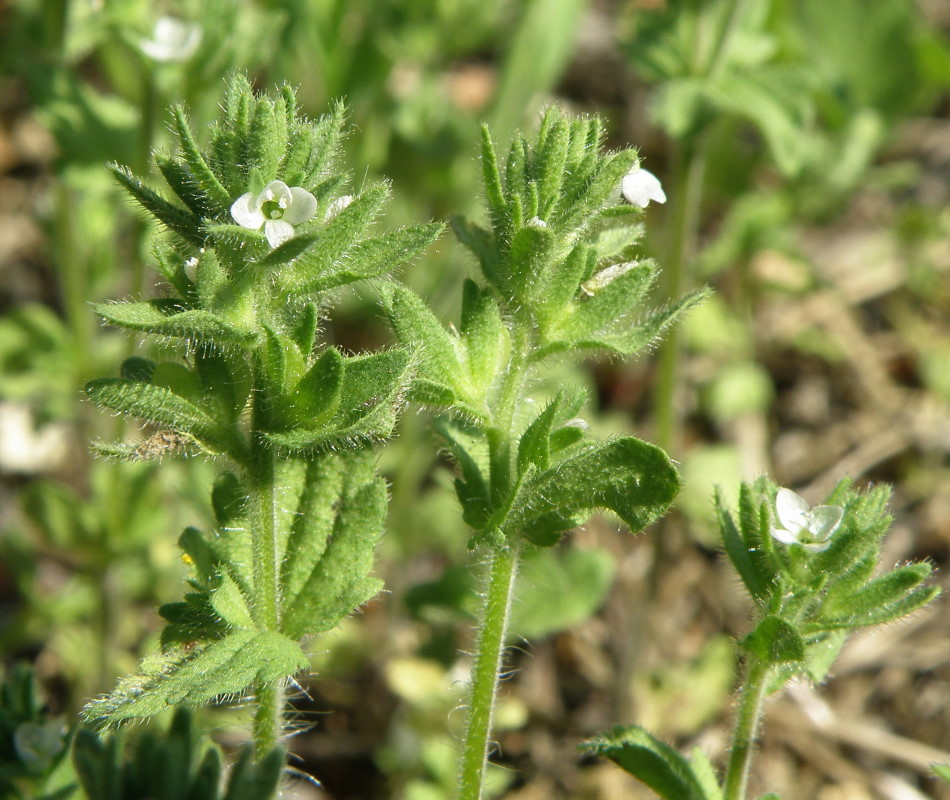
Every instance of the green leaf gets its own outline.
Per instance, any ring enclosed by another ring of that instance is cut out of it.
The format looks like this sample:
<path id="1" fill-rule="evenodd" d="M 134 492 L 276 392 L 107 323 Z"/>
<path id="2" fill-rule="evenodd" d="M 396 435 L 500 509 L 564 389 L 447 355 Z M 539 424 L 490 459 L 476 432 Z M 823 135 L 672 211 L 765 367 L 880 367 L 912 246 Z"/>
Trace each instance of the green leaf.
<path id="1" fill-rule="evenodd" d="M 460 243 L 466 247 L 478 258 L 484 278 L 492 285 L 498 286 L 498 254 L 493 234 L 479 226 L 460 217 L 456 217 L 451 220 L 452 229 Z"/>
<path id="2" fill-rule="evenodd" d="M 339 404 L 335 415 L 322 424 L 266 433 L 267 438 L 274 444 L 293 452 L 308 454 L 335 447 L 361 447 L 368 443 L 379 441 L 391 435 L 401 405 L 411 379 L 412 366 L 408 352 L 400 347 L 383 352 L 344 359 L 344 371 L 341 383 Z"/>
<path id="3" fill-rule="evenodd" d="M 754 600 L 761 605 L 770 596 L 770 578 L 739 532 L 729 511 L 724 507 L 718 487 L 715 493 L 715 505 L 721 536 L 726 552 Z"/>
<path id="4" fill-rule="evenodd" d="M 356 241 L 360 240 L 387 200 L 390 190 L 386 184 L 377 184 L 364 191 L 327 223 L 313 247 L 309 248 L 293 261 L 283 280 L 290 291 L 303 292 L 305 287 L 313 286 L 325 275 L 333 272 Z"/>
<path id="5" fill-rule="evenodd" d="M 232 628 L 241 629 L 256 629 L 248 599 L 228 572 L 223 570 L 220 575 L 219 584 L 211 594 L 211 605 L 220 618 Z"/>
<path id="6" fill-rule="evenodd" d="M 304 551 L 293 555 L 287 574 L 292 584 L 299 583 L 301 589 L 294 595 L 287 594 L 282 621 L 284 632 L 293 639 L 329 630 L 355 609 L 375 596 L 382 587 L 382 582 L 369 576 L 375 559 L 375 548 L 384 528 L 387 506 L 386 482 L 374 474 L 372 456 L 366 455 L 344 463 L 342 490 L 333 504 L 328 507 L 326 495 L 314 499 L 321 512 L 315 519 L 308 521 L 309 535 L 315 537 L 317 546 L 307 546 Z M 292 534 L 292 542 L 303 538 Z"/>
<path id="7" fill-rule="evenodd" d="M 360 241 L 349 249 L 345 259 L 341 259 L 319 277 L 294 289 L 294 294 L 305 295 L 389 273 L 426 249 L 440 236 L 444 229 L 444 225 L 433 223 L 427 225 L 407 227 L 395 230 L 376 238 Z"/>
<path id="8" fill-rule="evenodd" d="M 508 300 L 529 301 L 533 282 L 553 258 L 558 241 L 556 236 L 550 228 L 530 225 L 518 229 L 512 238 L 509 250 L 509 263 L 508 274 L 504 276 L 505 284 L 499 288 L 506 293 Z"/>
<path id="9" fill-rule="evenodd" d="M 512 635 L 536 640 L 584 622 L 592 616 L 604 602 L 611 585 L 615 569 L 614 559 L 605 549 L 568 549 L 564 551 L 546 549 L 528 552 L 522 558 L 518 576 L 517 603 L 513 609 L 511 624 Z"/>
<path id="10" fill-rule="evenodd" d="M 200 222 L 189 210 L 173 204 L 135 177 L 128 168 L 112 164 L 111 168 L 115 177 L 143 208 L 152 214 L 162 223 L 187 242 L 199 247 L 204 244 L 204 237 L 201 231 Z"/>
<path id="11" fill-rule="evenodd" d="M 459 356 L 459 340 L 447 332 L 426 304 L 411 290 L 399 284 L 391 283 L 382 288 L 384 307 L 398 339 L 410 348 L 418 362 L 417 376 L 433 383 L 451 388 L 457 394 L 465 396 L 464 387 L 459 385 L 459 376 L 464 372 Z"/>
<path id="12" fill-rule="evenodd" d="M 255 763 L 253 759 L 253 748 L 249 746 L 244 748 L 240 756 L 231 771 L 227 789 L 222 800 L 272 800 L 276 798 L 280 782 L 286 769 L 286 753 L 277 747 Z"/>
<path id="13" fill-rule="evenodd" d="M 200 438 L 208 438 L 214 429 L 214 421 L 201 409 L 166 388 L 129 380 L 102 378 L 89 382 L 85 388 L 86 395 L 98 406 L 127 414 L 167 426 Z"/>
<path id="14" fill-rule="evenodd" d="M 520 474 L 524 474 L 532 463 L 541 471 L 548 469 L 550 462 L 550 435 L 562 401 L 561 393 L 542 410 L 527 428 L 520 438 L 518 452 L 518 469 Z"/>
<path id="15" fill-rule="evenodd" d="M 248 493 L 236 475 L 230 472 L 224 472 L 216 477 L 212 491 L 212 504 L 218 526 L 223 529 L 233 527 L 236 522 L 246 516 L 246 504 Z"/>
<path id="16" fill-rule="evenodd" d="M 254 333 L 240 330 L 225 322 L 218 316 L 207 311 L 189 309 L 180 302 L 171 298 L 141 302 L 97 304 L 94 309 L 103 319 L 116 326 L 166 337 L 173 337 L 222 345 L 245 344 L 252 342 L 255 337 Z"/>
<path id="17" fill-rule="evenodd" d="M 950 784 L 950 764 L 931 763 L 930 768 L 934 775 L 946 783 Z"/>
<path id="18" fill-rule="evenodd" d="M 83 711 L 86 719 L 100 725 L 113 726 L 128 720 L 150 717 L 177 703 L 204 704 L 220 696 L 241 693 L 256 683 L 272 683 L 309 667 L 309 659 L 295 642 L 278 633 L 237 630 L 179 660 L 149 659 L 142 663 L 143 673 L 123 679 L 113 692 L 90 702 Z"/>
<path id="19" fill-rule="evenodd" d="M 322 424 L 336 412 L 340 405 L 344 368 L 344 359 L 339 350 L 331 347 L 323 352 L 297 384 L 293 397 L 293 402 L 296 415 L 301 424 L 307 427 L 312 427 Z"/>
<path id="20" fill-rule="evenodd" d="M 665 452 L 657 447 L 632 437 L 622 437 L 605 443 L 591 445 L 569 454 L 546 471 L 525 480 L 503 527 L 509 534 L 522 533 L 537 544 L 549 545 L 556 541 L 556 534 L 575 526 L 577 515 L 598 508 L 612 510 L 636 533 L 665 512 L 677 494 L 680 484 L 677 473 Z"/>
<path id="21" fill-rule="evenodd" d="M 616 727 L 611 733 L 584 743 L 583 748 L 589 752 L 609 758 L 666 800 L 718 800 L 715 795 L 706 795 L 702 785 L 693 774 L 689 761 L 683 756 L 638 726 Z"/>
<path id="22" fill-rule="evenodd" d="M 776 616 L 767 616 L 761 620 L 755 629 L 742 640 L 741 646 L 762 661 L 769 664 L 778 664 L 789 661 L 800 662 L 804 660 L 806 647 L 803 639 L 796 629 L 786 621 Z"/>
<path id="23" fill-rule="evenodd" d="M 202 155 L 193 136 L 183 106 L 175 106 L 172 110 L 174 127 L 178 137 L 182 153 L 196 184 L 207 198 L 217 207 L 217 212 L 222 213 L 228 209 L 236 198 L 232 198 L 229 193 L 220 182 Z"/>
<path id="24" fill-rule="evenodd" d="M 461 420 L 451 420 L 443 418 L 436 421 L 436 428 L 448 447 L 461 472 L 461 476 L 455 480 L 455 488 L 463 513 L 463 520 L 473 529 L 480 530 L 487 524 L 490 516 L 489 489 L 489 450 L 486 438 L 477 428 Z"/>

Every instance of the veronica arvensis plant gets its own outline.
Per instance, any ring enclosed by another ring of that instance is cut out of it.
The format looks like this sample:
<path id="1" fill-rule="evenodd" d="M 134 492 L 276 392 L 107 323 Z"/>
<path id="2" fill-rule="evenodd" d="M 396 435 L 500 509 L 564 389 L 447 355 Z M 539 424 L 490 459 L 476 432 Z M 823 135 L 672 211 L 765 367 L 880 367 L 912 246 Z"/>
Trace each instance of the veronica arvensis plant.
<path id="1" fill-rule="evenodd" d="M 356 195 L 340 195 L 346 180 L 336 163 L 344 115 L 339 105 L 315 124 L 298 116 L 294 93 L 286 87 L 277 96 L 256 96 L 241 76 L 228 85 L 221 118 L 211 129 L 207 150 L 199 149 L 182 108 L 172 115 L 180 152 L 155 158 L 173 197 L 152 188 L 119 166 L 114 173 L 148 214 L 163 225 L 168 235 L 155 254 L 169 288 L 160 299 L 100 305 L 95 310 L 107 323 L 179 346 L 181 359 L 156 363 L 140 356 L 126 360 L 119 377 L 94 380 L 85 391 L 98 406 L 142 419 L 158 430 L 144 443 L 99 446 L 115 457 L 144 457 L 183 447 L 229 463 L 212 488 L 215 530 L 187 529 L 178 540 L 192 571 L 185 599 L 164 606 L 163 652 L 144 661 L 141 671 L 86 707 L 87 718 L 108 725 L 149 717 L 178 702 L 205 703 L 217 697 L 252 692 L 255 704 L 254 735 L 258 755 L 270 751 L 282 735 L 285 681 L 310 664 L 301 642 L 330 628 L 378 592 L 381 583 L 370 574 L 386 511 L 386 489 L 369 446 L 390 434 L 409 382 L 413 356 L 404 345 L 373 354 L 349 356 L 320 340 L 319 320 L 331 289 L 386 273 L 427 247 L 442 231 L 438 224 L 407 227 L 372 237 L 370 227 L 389 195 L 386 184 L 369 185 Z"/>
<path id="2" fill-rule="evenodd" d="M 471 545 L 487 551 L 490 568 L 478 632 L 459 781 L 461 800 L 478 800 L 481 795 L 494 700 L 503 659 L 508 616 L 519 559 L 525 548 L 551 546 L 598 508 L 612 511 L 636 532 L 667 510 L 679 487 L 678 475 L 663 450 L 628 435 L 601 442 L 591 437 L 579 416 L 584 394 L 566 388 L 540 405 L 532 402 L 539 372 L 555 359 L 579 359 L 595 353 L 626 357 L 651 344 L 680 313 L 698 300 L 699 293 L 661 310 L 645 311 L 642 304 L 656 277 L 656 265 L 633 255 L 643 231 L 639 219 L 648 197 L 634 205 L 621 197 L 621 184 L 638 162 L 635 151 L 604 152 L 602 124 L 598 118 L 568 119 L 554 107 L 545 114 L 535 139 L 515 138 L 504 165 L 499 164 L 488 130 L 483 130 L 482 159 L 487 206 L 487 226 L 457 219 L 456 236 L 478 257 L 479 275 L 465 284 L 460 327 L 447 332 L 419 297 L 400 285 L 386 287 L 385 305 L 399 340 L 419 354 L 420 367 L 411 387 L 414 398 L 445 410 L 438 428 L 460 471 L 455 486 L 465 520 L 473 530 Z"/>

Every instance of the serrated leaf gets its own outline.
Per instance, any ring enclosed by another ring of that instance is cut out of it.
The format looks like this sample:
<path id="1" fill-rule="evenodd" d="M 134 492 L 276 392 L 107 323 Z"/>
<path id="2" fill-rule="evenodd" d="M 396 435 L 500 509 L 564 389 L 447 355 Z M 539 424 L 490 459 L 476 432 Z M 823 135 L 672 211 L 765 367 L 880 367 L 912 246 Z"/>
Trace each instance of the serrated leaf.
<path id="1" fill-rule="evenodd" d="M 297 643 L 278 633 L 238 630 L 178 661 L 155 660 L 143 662 L 144 673 L 124 679 L 111 694 L 97 699 L 88 704 L 84 712 L 86 719 L 101 725 L 113 726 L 131 719 L 150 717 L 177 703 L 204 704 L 220 696 L 241 693 L 256 683 L 272 683 L 307 668 L 310 661 Z"/>
<path id="2" fill-rule="evenodd" d="M 204 310 L 189 309 L 176 300 L 162 299 L 142 302 L 99 304 L 95 306 L 95 312 L 108 322 L 119 327 L 164 336 L 225 345 L 246 344 L 254 340 L 254 333 L 241 330 L 223 321 L 216 315 Z"/>

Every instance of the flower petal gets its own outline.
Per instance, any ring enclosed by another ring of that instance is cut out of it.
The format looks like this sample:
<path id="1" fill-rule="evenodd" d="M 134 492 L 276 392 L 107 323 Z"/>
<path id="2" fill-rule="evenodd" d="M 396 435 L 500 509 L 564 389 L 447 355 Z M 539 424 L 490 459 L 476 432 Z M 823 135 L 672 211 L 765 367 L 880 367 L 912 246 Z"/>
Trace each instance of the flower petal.
<path id="1" fill-rule="evenodd" d="M 200 25 L 169 16 L 163 16 L 157 20 L 151 39 L 139 39 L 139 46 L 145 54 L 157 61 L 164 62 L 184 61 L 192 56 L 201 42 L 202 32 Z"/>
<path id="2" fill-rule="evenodd" d="M 293 225 L 300 224 L 307 221 L 313 217 L 317 208 L 317 202 L 315 197 L 308 191 L 300 187 L 293 187 L 289 189 L 291 196 L 291 201 L 283 215 L 283 219 Z"/>
<path id="3" fill-rule="evenodd" d="M 651 200 L 660 203 L 665 203 L 667 198 L 659 180 L 653 173 L 637 166 L 625 175 L 621 182 L 621 192 L 626 201 L 645 209 Z"/>
<path id="4" fill-rule="evenodd" d="M 814 539 L 819 542 L 827 542 L 839 526 L 843 518 L 844 510 L 841 506 L 827 505 L 815 506 L 806 516 L 808 521 L 807 526 Z"/>
<path id="5" fill-rule="evenodd" d="M 248 192 L 239 197 L 232 205 L 230 211 L 232 218 L 241 226 L 253 230 L 258 230 L 265 221 L 264 215 L 260 210 L 253 193 Z"/>
<path id="6" fill-rule="evenodd" d="M 786 545 L 794 544 L 798 544 L 799 541 L 796 535 L 789 531 L 781 528 L 773 528 L 771 532 L 772 537 Z"/>
<path id="7" fill-rule="evenodd" d="M 267 184 L 256 200 L 259 208 L 266 202 L 273 201 L 277 201 L 281 208 L 285 209 L 292 203 L 292 197 L 289 186 L 281 180 L 274 180 Z"/>
<path id="8" fill-rule="evenodd" d="M 789 531 L 798 531 L 802 528 L 807 527 L 807 517 L 810 507 L 804 499 L 794 492 L 782 487 L 777 493 L 775 505 L 778 518 L 782 526 Z"/>
<path id="9" fill-rule="evenodd" d="M 294 227 L 287 222 L 282 220 L 266 220 L 264 224 L 264 231 L 268 242 L 273 249 L 294 237 Z"/>

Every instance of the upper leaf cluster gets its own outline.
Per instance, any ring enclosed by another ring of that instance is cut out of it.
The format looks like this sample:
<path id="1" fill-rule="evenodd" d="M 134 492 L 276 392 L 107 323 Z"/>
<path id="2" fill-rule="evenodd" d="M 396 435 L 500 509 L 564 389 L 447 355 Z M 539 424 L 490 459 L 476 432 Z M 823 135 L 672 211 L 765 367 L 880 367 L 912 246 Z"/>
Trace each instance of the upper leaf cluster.
<path id="1" fill-rule="evenodd" d="M 886 510 L 889 489 L 881 485 L 863 493 L 853 491 L 848 480 L 840 483 L 826 502 L 844 508 L 842 522 L 826 551 L 812 552 L 797 544 L 783 546 L 772 536 L 775 487 L 763 479 L 756 486 L 743 485 L 740 491 L 737 519 L 724 508 L 721 498 L 716 499 L 720 530 L 726 552 L 756 604 L 759 619 L 756 627 L 742 642 L 744 649 L 758 659 L 778 667 L 774 688 L 778 688 L 789 675 L 804 672 L 815 680 L 822 680 L 848 634 L 853 629 L 894 621 L 928 604 L 939 592 L 939 588 L 925 585 L 932 569 L 929 563 L 910 563 L 879 573 L 881 543 L 892 521 Z"/>

